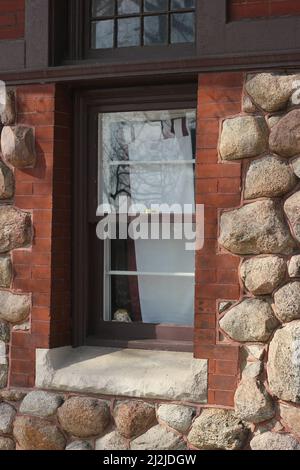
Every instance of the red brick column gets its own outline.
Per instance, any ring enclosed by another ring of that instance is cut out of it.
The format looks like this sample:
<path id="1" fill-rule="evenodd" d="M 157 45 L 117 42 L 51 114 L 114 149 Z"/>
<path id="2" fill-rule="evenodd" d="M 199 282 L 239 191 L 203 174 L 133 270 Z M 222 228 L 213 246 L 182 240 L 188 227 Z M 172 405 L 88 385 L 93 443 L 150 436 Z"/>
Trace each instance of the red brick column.
<path id="1" fill-rule="evenodd" d="M 228 0 L 228 12 L 230 21 L 235 21 L 243 19 L 247 19 L 263 17 L 272 17 L 290 15 L 300 15 L 300 5 L 299 1 L 291 0 Z"/>

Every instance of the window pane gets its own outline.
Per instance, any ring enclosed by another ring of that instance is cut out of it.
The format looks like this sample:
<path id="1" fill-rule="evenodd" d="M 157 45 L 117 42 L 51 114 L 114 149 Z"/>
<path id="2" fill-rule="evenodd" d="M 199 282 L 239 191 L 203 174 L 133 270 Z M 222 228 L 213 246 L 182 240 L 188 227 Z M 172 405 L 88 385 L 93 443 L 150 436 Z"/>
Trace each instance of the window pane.
<path id="1" fill-rule="evenodd" d="M 91 47 L 94 49 L 100 49 L 113 48 L 114 44 L 114 20 L 102 20 L 104 21 L 92 22 L 91 41 Z"/>
<path id="2" fill-rule="evenodd" d="M 147 45 L 162 44 L 166 44 L 168 40 L 168 19 L 166 15 L 162 15 L 158 16 L 150 16 L 144 18 L 144 44 Z"/>
<path id="3" fill-rule="evenodd" d="M 118 14 L 125 14 L 140 13 L 141 7 L 141 0 L 118 0 Z"/>
<path id="4" fill-rule="evenodd" d="M 98 16 L 113 16 L 115 12 L 115 1 L 113 0 L 93 0 L 92 3 L 92 15 L 93 17 Z"/>
<path id="5" fill-rule="evenodd" d="M 145 0 L 144 3 L 144 10 L 145 12 L 149 12 L 164 11 L 168 9 L 168 0 Z"/>
<path id="6" fill-rule="evenodd" d="M 122 47 L 139 46 L 140 44 L 140 28 L 141 18 L 125 18 L 118 20 L 118 47 Z"/>
<path id="7" fill-rule="evenodd" d="M 195 0 L 171 0 L 171 9 L 177 9 L 186 8 L 186 9 L 195 7 Z"/>
<path id="8" fill-rule="evenodd" d="M 171 25 L 171 43 L 187 43 L 194 42 L 195 38 L 195 17 L 194 13 L 186 13 L 182 14 L 172 14 Z"/>

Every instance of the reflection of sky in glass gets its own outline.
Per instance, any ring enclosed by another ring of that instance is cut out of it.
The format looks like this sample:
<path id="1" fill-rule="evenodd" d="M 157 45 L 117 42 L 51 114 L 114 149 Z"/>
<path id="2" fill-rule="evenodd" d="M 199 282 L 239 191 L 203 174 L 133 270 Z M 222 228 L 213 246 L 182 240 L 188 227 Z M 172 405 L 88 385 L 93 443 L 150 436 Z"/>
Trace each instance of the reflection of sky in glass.
<path id="1" fill-rule="evenodd" d="M 171 43 L 185 43 L 194 42 L 195 36 L 195 18 L 194 13 L 186 13 L 182 14 L 178 13 L 179 14 L 172 14 L 171 25 Z"/>
<path id="2" fill-rule="evenodd" d="M 161 15 L 157 16 L 150 16 L 144 18 L 144 45 L 159 44 L 166 44 L 168 41 L 168 19 L 167 15 Z"/>
<path id="3" fill-rule="evenodd" d="M 114 44 L 114 39 L 113 35 L 114 33 L 114 20 L 103 20 L 105 21 L 93 22 L 92 25 L 92 49 L 101 49 L 112 48 Z"/>
<path id="4" fill-rule="evenodd" d="M 168 9 L 168 0 L 144 0 L 144 11 L 147 12 L 163 11 Z"/>
<path id="5" fill-rule="evenodd" d="M 118 47 L 125 47 L 136 46 L 140 45 L 140 25 L 141 21 L 140 18 L 126 18 L 118 20 Z"/>
<path id="6" fill-rule="evenodd" d="M 139 0 L 118 0 L 118 15 L 125 14 L 139 13 L 141 9 L 141 1 Z"/>
<path id="7" fill-rule="evenodd" d="M 92 14 L 94 17 L 99 16 L 113 16 L 114 14 L 115 7 L 114 5 L 114 1 L 110 0 L 93 0 L 92 5 Z"/>

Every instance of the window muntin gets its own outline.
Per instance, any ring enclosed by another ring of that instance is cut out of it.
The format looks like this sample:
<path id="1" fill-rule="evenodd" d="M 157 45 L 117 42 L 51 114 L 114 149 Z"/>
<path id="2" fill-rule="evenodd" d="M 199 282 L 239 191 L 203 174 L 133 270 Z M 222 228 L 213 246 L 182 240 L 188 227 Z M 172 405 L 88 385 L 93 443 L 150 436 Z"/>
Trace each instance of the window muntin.
<path id="1" fill-rule="evenodd" d="M 99 50 L 115 48 L 179 44 L 189 44 L 195 42 L 195 0 L 91 0 L 90 17 L 90 49 Z"/>

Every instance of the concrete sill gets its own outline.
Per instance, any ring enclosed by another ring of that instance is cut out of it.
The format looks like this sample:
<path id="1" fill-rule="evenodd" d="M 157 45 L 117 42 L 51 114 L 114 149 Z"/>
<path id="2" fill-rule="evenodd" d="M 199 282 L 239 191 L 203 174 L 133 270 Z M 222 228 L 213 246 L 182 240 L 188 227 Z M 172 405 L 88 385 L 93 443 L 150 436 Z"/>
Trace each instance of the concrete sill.
<path id="1" fill-rule="evenodd" d="M 182 401 L 194 403 L 207 403 L 207 361 L 193 358 L 191 353 L 163 351 L 152 351 L 132 349 L 122 349 L 91 347 L 82 347 L 74 349 L 70 347 L 48 350 L 39 348 L 36 352 L 36 387 L 46 389 L 98 394 L 103 395 Z"/>

